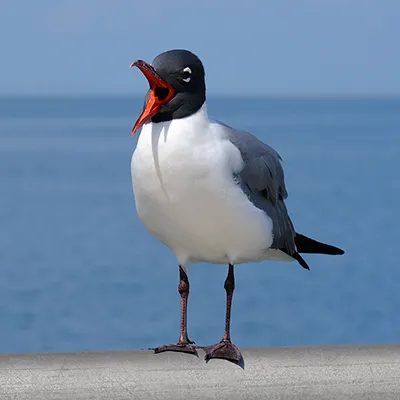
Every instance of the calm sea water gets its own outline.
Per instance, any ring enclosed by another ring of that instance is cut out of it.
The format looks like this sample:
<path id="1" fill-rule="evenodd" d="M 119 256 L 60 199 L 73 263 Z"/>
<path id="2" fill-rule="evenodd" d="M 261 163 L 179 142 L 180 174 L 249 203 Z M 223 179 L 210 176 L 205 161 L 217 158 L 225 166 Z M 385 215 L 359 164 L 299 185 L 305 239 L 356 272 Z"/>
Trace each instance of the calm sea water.
<path id="1" fill-rule="evenodd" d="M 148 233 L 137 218 L 130 180 L 130 157 L 137 141 L 130 136 L 130 129 L 141 110 L 142 99 L 109 98 L 105 99 L 0 99 L 0 352 L 65 351 L 136 349 L 177 341 L 179 322 L 178 268 L 173 254 Z M 288 206 L 297 231 L 344 248 L 345 256 L 306 256 L 312 272 L 305 271 L 296 263 L 267 262 L 237 266 L 232 326 L 233 341 L 239 346 L 374 343 L 400 342 L 400 302 L 399 219 L 397 214 L 400 200 L 400 100 L 282 100 L 229 98 L 209 100 L 209 115 L 236 127 L 249 130 L 279 151 L 283 158 L 289 195 Z M 189 335 L 199 344 L 213 344 L 221 339 L 224 323 L 225 292 L 223 286 L 227 267 L 196 263 L 190 268 Z"/>

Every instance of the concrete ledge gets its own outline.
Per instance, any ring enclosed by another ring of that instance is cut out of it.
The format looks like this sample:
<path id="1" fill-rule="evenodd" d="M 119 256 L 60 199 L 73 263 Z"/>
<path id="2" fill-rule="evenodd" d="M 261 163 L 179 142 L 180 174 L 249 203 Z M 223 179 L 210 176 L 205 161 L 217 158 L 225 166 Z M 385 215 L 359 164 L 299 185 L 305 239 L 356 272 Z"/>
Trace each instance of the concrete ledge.
<path id="1" fill-rule="evenodd" d="M 86 353 L 57 353 L 0 355 L 0 400 L 13 400 L 26 399 L 33 400 L 66 399 L 70 400 L 93 399 L 109 400 L 114 399 L 160 399 L 164 400 L 221 399 L 308 399 L 386 399 L 400 399 L 400 345 L 376 345 L 370 346 L 306 347 L 281 347 L 241 349 L 245 360 L 244 369 L 223 360 L 213 360 L 206 364 L 203 360 L 203 352 L 199 349 L 199 357 L 176 353 L 153 354 L 149 351 L 133 351 Z"/>

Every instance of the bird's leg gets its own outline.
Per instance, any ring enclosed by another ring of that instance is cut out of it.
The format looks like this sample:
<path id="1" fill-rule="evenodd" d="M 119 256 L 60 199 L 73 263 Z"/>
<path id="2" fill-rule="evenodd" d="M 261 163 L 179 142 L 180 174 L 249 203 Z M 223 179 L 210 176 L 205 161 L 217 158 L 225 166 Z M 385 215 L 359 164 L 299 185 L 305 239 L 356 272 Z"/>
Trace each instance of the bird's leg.
<path id="1" fill-rule="evenodd" d="M 197 352 L 194 346 L 190 346 L 195 342 L 190 341 L 187 334 L 187 305 L 190 287 L 188 277 L 184 269 L 179 265 L 180 277 L 180 281 L 178 286 L 178 290 L 180 294 L 181 298 L 181 305 L 180 328 L 180 335 L 179 340 L 177 344 L 163 345 L 151 350 L 157 353 L 168 351 L 183 352 L 197 355 Z"/>
<path id="2" fill-rule="evenodd" d="M 180 272 L 180 282 L 178 286 L 178 290 L 180 294 L 181 298 L 181 306 L 180 329 L 180 336 L 178 344 L 182 345 L 193 344 L 194 342 L 189 340 L 187 333 L 187 306 L 189 294 L 189 290 L 190 286 L 187 274 L 181 266 L 179 266 Z"/>
<path id="3" fill-rule="evenodd" d="M 230 328 L 231 310 L 233 294 L 235 286 L 234 271 L 234 266 L 230 263 L 227 277 L 225 281 L 224 287 L 226 291 L 227 296 L 226 305 L 226 309 L 225 328 L 224 335 L 221 341 L 217 344 L 213 346 L 205 347 L 204 350 L 206 351 L 205 360 L 207 361 L 213 358 L 225 359 L 233 362 L 239 364 L 243 363 L 243 358 L 241 353 L 237 347 L 231 342 L 230 333 Z"/>

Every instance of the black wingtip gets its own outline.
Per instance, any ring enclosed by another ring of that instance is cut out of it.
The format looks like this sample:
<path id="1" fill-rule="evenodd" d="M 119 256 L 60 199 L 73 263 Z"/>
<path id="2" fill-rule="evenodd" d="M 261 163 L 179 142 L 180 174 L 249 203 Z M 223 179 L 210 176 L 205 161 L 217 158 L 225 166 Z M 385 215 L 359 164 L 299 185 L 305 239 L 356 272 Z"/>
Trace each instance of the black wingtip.
<path id="1" fill-rule="evenodd" d="M 292 256 L 303 268 L 309 271 L 310 271 L 310 269 L 308 265 L 304 259 L 302 258 L 300 254 L 296 252 Z"/>

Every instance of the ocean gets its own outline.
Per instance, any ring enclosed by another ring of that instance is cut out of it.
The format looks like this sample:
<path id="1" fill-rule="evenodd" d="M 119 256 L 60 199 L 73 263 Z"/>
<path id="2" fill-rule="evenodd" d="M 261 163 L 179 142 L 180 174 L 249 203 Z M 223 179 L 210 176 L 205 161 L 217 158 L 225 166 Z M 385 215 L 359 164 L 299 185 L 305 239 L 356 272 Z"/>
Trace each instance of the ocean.
<path id="1" fill-rule="evenodd" d="M 130 159 L 138 138 L 131 138 L 131 129 L 142 108 L 143 98 L 32 98 L 0 98 L 0 353 L 140 349 L 177 342 L 179 326 L 178 268 L 174 255 L 146 231 L 136 215 L 130 177 Z M 207 102 L 210 116 L 236 127 L 249 131 L 276 149 L 282 156 L 289 196 L 287 204 L 297 231 L 345 249 L 345 256 L 304 255 L 312 270 L 308 272 L 295 263 L 264 262 L 237 266 L 232 319 L 232 339 L 237 346 L 279 346 L 383 343 L 400 342 L 400 312 L 399 219 L 396 213 L 400 202 L 400 99 L 295 99 L 230 98 L 214 97 Z M 191 288 L 188 319 L 189 337 L 201 346 L 218 342 L 223 335 L 225 300 L 224 281 L 228 267 L 222 265 L 194 264 L 188 269 Z"/>

